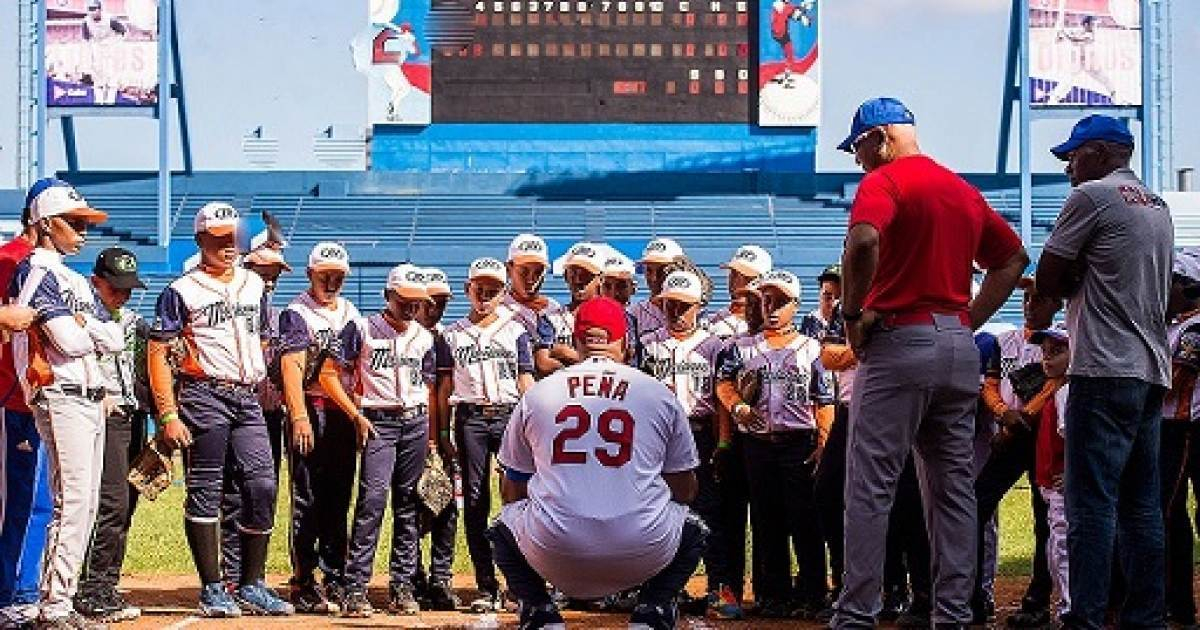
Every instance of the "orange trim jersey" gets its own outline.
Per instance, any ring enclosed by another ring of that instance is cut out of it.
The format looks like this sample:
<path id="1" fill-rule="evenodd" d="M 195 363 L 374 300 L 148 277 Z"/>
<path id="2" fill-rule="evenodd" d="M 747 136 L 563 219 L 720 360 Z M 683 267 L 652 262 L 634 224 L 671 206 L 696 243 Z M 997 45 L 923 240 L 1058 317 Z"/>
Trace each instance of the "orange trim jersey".
<path id="1" fill-rule="evenodd" d="M 1200 312 L 1194 312 L 1168 327 L 1168 339 L 1172 362 L 1172 385 L 1164 400 L 1163 407 L 1163 418 L 1168 420 L 1191 421 L 1200 418 L 1200 392 L 1196 388 L 1197 375 L 1200 371 Z"/>
<path id="2" fill-rule="evenodd" d="M 264 283 L 258 275 L 242 268 L 235 268 L 230 282 L 224 282 L 198 269 L 189 272 L 172 282 L 160 295 L 156 309 L 156 319 L 150 338 L 163 342 L 182 337 L 187 347 L 180 369 L 182 376 L 198 379 L 210 379 L 252 385 L 259 383 L 267 375 L 262 342 L 270 330 Z"/>

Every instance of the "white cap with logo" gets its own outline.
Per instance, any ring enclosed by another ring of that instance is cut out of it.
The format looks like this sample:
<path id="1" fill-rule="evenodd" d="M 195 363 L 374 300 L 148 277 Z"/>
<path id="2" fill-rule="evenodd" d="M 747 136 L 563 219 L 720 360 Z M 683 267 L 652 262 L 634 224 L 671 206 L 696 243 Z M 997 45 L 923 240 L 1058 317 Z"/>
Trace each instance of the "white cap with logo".
<path id="1" fill-rule="evenodd" d="M 350 269 L 348 252 L 342 245 L 332 242 L 319 242 L 312 248 L 308 260 L 307 268 L 314 271 L 327 270 L 335 270 L 349 273 Z"/>
<path id="2" fill-rule="evenodd" d="M 208 233 L 218 236 L 223 236 L 231 234 L 237 229 L 240 217 L 239 213 L 232 205 L 222 202 L 209 202 L 199 209 L 194 220 L 194 234 Z"/>
<path id="3" fill-rule="evenodd" d="M 604 256 L 601 251 L 608 245 L 585 242 L 574 244 L 568 252 L 563 263 L 563 273 L 567 267 L 575 266 L 581 267 L 595 274 L 603 273 L 604 263 Z"/>
<path id="4" fill-rule="evenodd" d="M 33 185 L 27 194 L 26 205 L 30 212 L 30 220 L 34 222 L 56 216 L 72 216 L 81 218 L 92 224 L 103 223 L 107 218 L 107 214 L 92 208 L 83 196 L 72 186 L 64 181 L 51 178 L 44 178 Z"/>
<path id="5" fill-rule="evenodd" d="M 761 276 L 758 286 L 759 291 L 771 287 L 775 287 L 782 291 L 788 296 L 793 299 L 800 299 L 801 295 L 801 284 L 799 278 L 794 274 L 788 271 L 781 269 L 774 269 Z"/>
<path id="6" fill-rule="evenodd" d="M 636 272 L 636 267 L 633 261 L 621 252 L 615 250 L 604 260 L 603 271 L 604 276 L 632 279 Z"/>
<path id="7" fill-rule="evenodd" d="M 772 256 L 768 251 L 758 245 L 745 245 L 738 248 L 729 262 L 722 264 L 722 268 L 731 269 L 749 278 L 756 278 L 770 271 L 772 267 Z"/>
<path id="8" fill-rule="evenodd" d="M 422 268 L 420 272 L 424 275 L 427 293 L 432 297 L 442 295 L 449 296 L 453 294 L 449 283 L 447 274 L 442 270 L 438 268 Z"/>
<path id="9" fill-rule="evenodd" d="M 645 248 L 640 262 L 645 263 L 651 263 L 666 264 L 674 261 L 678 258 L 684 256 L 684 250 L 677 242 L 669 238 L 657 238 L 650 241 Z"/>
<path id="10" fill-rule="evenodd" d="M 391 269 L 387 277 L 387 289 L 394 291 L 403 298 L 424 300 L 428 298 L 428 293 L 426 289 L 424 276 L 420 269 L 410 263 L 403 263 Z"/>
<path id="11" fill-rule="evenodd" d="M 468 271 L 468 281 L 473 281 L 480 278 L 489 278 L 497 281 L 502 284 L 506 284 L 507 276 L 504 264 L 495 258 L 487 257 L 475 259 L 471 264 Z"/>
<path id="12" fill-rule="evenodd" d="M 676 300 L 691 304 L 703 302 L 703 288 L 700 278 L 693 272 L 680 270 L 670 273 L 663 282 L 663 288 L 659 298 Z"/>
<path id="13" fill-rule="evenodd" d="M 534 262 L 544 264 L 549 264 L 549 257 L 547 243 L 540 237 L 533 234 L 524 233 L 516 236 L 511 242 L 508 249 L 507 261 L 518 264 Z"/>

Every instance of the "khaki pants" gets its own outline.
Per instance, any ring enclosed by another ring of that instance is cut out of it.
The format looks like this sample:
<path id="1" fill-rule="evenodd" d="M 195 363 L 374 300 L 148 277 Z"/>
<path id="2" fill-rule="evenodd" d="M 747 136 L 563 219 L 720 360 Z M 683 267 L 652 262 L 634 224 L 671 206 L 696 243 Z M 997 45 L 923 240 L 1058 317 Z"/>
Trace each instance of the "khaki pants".
<path id="1" fill-rule="evenodd" d="M 103 462 L 105 425 L 101 403 L 78 396 L 68 396 L 50 387 L 39 394 L 33 405 L 38 430 L 47 449 L 54 506 L 42 563 L 40 615 L 43 620 L 59 619 L 70 614 L 79 576 L 95 521 Z"/>

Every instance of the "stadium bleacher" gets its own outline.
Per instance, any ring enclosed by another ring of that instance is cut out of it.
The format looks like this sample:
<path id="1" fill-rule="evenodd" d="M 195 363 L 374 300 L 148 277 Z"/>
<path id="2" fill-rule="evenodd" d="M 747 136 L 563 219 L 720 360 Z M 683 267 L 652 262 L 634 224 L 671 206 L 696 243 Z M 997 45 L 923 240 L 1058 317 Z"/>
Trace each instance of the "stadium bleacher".
<path id="1" fill-rule="evenodd" d="M 807 282 L 804 308 L 814 306 L 816 290 L 811 282 L 823 267 L 839 259 L 846 225 L 848 198 L 835 196 L 717 195 L 650 201 L 611 200 L 552 200 L 488 194 L 436 195 L 356 194 L 326 197 L 299 193 L 239 194 L 189 191 L 172 197 L 172 238 L 191 241 L 191 217 L 202 204 L 216 199 L 231 202 L 249 216 L 268 211 L 278 219 L 290 244 L 285 256 L 296 271 L 281 278 L 275 302 L 282 306 L 308 284 L 303 271 L 308 250 L 318 241 L 335 240 L 347 245 L 355 265 L 344 292 L 366 312 L 382 307 L 381 289 L 389 267 L 403 261 L 445 269 L 457 294 L 471 259 L 486 255 L 503 257 L 510 237 L 525 230 L 538 233 L 548 240 L 552 255 L 559 255 L 578 240 L 604 241 L 635 257 L 647 240 L 659 235 L 675 238 L 714 279 L 718 301 L 726 294 L 725 273 L 718 267 L 740 243 L 759 243 L 772 252 L 777 265 L 794 271 Z M 89 199 L 110 213 L 110 222 L 90 238 L 85 259 L 107 245 L 118 244 L 137 251 L 153 247 L 157 219 L 154 194 L 92 193 L 84 190 Z M 1044 242 L 1062 201 L 1061 191 L 1041 192 L 1034 197 L 1034 245 Z M 148 289 L 134 297 L 133 306 L 148 315 L 160 290 L 173 278 L 173 273 L 146 273 Z M 1019 220 L 1019 202 L 1012 191 L 988 192 L 987 198 L 1014 226 Z M 1020 305 L 1014 300 L 1001 311 L 1001 321 L 1020 321 Z M 548 279 L 546 292 L 559 300 L 567 296 L 562 280 Z M 468 303 L 460 297 L 447 309 L 450 319 L 464 314 Z"/>

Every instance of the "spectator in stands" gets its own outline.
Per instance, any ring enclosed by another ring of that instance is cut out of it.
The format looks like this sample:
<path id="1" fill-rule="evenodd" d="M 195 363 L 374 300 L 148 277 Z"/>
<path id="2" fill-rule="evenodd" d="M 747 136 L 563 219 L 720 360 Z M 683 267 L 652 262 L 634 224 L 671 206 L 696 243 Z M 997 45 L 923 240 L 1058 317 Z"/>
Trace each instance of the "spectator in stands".
<path id="1" fill-rule="evenodd" d="M 1044 247 L 1035 279 L 1040 293 L 1069 299 L 1066 319 L 1072 341 L 1071 390 L 1067 405 L 1066 512 L 1072 526 L 1069 536 L 1071 610 L 1064 623 L 1070 628 L 1097 628 L 1104 624 L 1115 538 L 1127 589 L 1120 626 L 1161 627 L 1164 623 L 1164 553 L 1158 470 L 1162 402 L 1169 380 L 1166 315 L 1172 263 L 1173 227 L 1168 205 L 1146 187 L 1128 167 L 1135 143 L 1125 123 L 1109 116 L 1091 115 L 1077 122 L 1068 140 L 1050 151 L 1068 164 L 1065 170 L 1074 187 Z"/>
<path id="2" fill-rule="evenodd" d="M 888 518 L 897 479 L 910 452 L 917 452 L 935 573 L 934 624 L 965 624 L 971 620 L 969 601 L 974 569 L 975 529 L 972 458 L 980 364 L 971 331 L 987 321 L 1011 294 L 1028 260 L 1018 236 L 967 182 L 920 152 L 912 113 L 896 99 L 878 98 L 860 105 L 841 149 L 851 152 L 867 173 L 859 187 L 851 211 L 843 265 L 843 313 L 849 341 L 860 360 L 851 407 L 852 421 L 848 447 L 846 509 L 856 526 L 845 530 L 846 568 L 843 589 L 832 624 L 836 628 L 872 626 L 881 607 L 881 576 Z M 987 271 L 978 296 L 970 298 L 973 261 Z"/>

